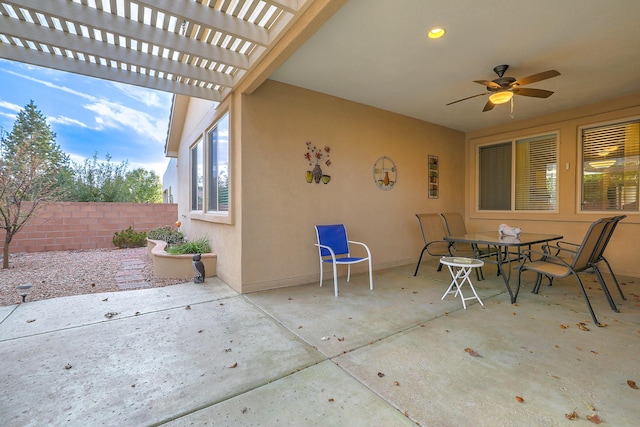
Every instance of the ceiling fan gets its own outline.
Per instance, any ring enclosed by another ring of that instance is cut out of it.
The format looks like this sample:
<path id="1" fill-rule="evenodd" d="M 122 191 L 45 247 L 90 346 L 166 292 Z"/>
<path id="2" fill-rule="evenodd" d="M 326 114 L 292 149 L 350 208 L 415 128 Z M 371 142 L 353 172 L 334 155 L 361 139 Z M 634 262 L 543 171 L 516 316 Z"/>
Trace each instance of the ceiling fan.
<path id="1" fill-rule="evenodd" d="M 491 81 L 483 80 L 475 80 L 475 82 L 486 86 L 487 92 L 481 93 L 446 104 L 449 105 L 479 96 L 483 96 L 489 94 L 489 99 L 484 107 L 483 112 L 490 111 L 497 105 L 510 101 L 514 95 L 542 98 L 547 98 L 555 92 L 546 90 L 530 88 L 521 88 L 523 86 L 561 75 L 557 70 L 550 70 L 532 75 L 521 79 L 516 79 L 512 77 L 503 77 L 509 66 L 507 65 L 498 65 L 493 70 L 499 77 Z"/>

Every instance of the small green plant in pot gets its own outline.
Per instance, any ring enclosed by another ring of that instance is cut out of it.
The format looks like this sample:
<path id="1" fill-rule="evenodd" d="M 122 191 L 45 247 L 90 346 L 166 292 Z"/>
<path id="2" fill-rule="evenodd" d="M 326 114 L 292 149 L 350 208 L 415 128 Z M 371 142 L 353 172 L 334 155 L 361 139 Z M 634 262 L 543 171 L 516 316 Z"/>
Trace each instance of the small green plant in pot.
<path id="1" fill-rule="evenodd" d="M 181 254 L 196 254 L 211 253 L 211 247 L 207 238 L 205 237 L 201 237 L 194 240 L 189 240 L 179 245 L 175 246 L 167 247 L 166 250 L 168 253 L 176 255 Z"/>

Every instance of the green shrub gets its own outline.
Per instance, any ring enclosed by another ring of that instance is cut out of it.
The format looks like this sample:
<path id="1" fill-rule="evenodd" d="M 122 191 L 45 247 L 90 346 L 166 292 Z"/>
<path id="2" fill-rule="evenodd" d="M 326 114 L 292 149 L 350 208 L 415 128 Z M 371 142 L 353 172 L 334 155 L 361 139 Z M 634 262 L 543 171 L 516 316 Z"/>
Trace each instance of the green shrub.
<path id="1" fill-rule="evenodd" d="M 176 229 L 171 227 L 166 226 L 153 229 L 147 232 L 147 238 L 154 240 L 161 240 L 167 242 L 167 244 L 173 244 L 181 242 L 185 239 L 183 233 Z"/>
<path id="2" fill-rule="evenodd" d="M 211 248 L 207 238 L 206 237 L 202 237 L 195 240 L 186 241 L 182 244 L 175 246 L 167 247 L 166 250 L 168 253 L 176 255 L 179 254 L 196 254 L 209 253 L 211 252 Z"/>
<path id="3" fill-rule="evenodd" d="M 124 230 L 119 232 L 115 232 L 112 241 L 115 246 L 119 248 L 129 248 L 142 247 L 146 245 L 147 233 L 143 231 L 139 232 L 135 232 L 131 226 Z"/>

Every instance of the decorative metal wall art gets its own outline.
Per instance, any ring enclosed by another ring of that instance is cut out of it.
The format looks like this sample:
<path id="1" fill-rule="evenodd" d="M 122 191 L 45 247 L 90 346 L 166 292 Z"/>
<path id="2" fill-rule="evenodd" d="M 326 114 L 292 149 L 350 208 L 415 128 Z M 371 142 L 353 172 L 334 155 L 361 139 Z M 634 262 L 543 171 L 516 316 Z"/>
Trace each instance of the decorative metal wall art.
<path id="1" fill-rule="evenodd" d="M 307 159 L 309 166 L 313 166 L 313 169 L 306 171 L 305 176 L 307 183 L 315 182 L 317 184 L 321 182 L 324 184 L 330 183 L 331 176 L 323 173 L 322 166 L 328 167 L 331 165 L 330 154 L 330 148 L 329 146 L 319 149 L 309 141 L 306 143 L 307 151 L 304 155 L 305 159 Z"/>
<path id="2" fill-rule="evenodd" d="M 438 156 L 430 155 L 428 157 L 428 198 L 439 198 L 439 167 Z"/>
<path id="3" fill-rule="evenodd" d="M 385 155 L 376 160 L 373 167 L 373 178 L 374 182 L 378 188 L 384 191 L 390 190 L 394 188 L 397 182 L 397 168 L 393 160 Z"/>

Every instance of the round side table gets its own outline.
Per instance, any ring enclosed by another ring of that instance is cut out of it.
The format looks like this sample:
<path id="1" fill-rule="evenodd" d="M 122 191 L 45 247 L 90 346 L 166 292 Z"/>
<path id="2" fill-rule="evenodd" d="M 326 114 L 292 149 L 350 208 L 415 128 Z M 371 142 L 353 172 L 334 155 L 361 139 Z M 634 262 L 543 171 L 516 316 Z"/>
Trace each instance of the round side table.
<path id="1" fill-rule="evenodd" d="M 452 281 L 447 290 L 442 297 L 442 301 L 448 294 L 453 293 L 455 298 L 459 293 L 464 309 L 466 310 L 466 301 L 468 300 L 477 299 L 481 305 L 484 305 L 478 296 L 472 283 L 470 278 L 470 274 L 473 268 L 478 268 L 483 266 L 484 262 L 476 259 L 460 257 L 442 257 L 440 263 L 447 266 L 452 277 Z M 474 294 L 474 296 L 469 297 L 464 297 L 461 288 L 466 281 Z"/>

